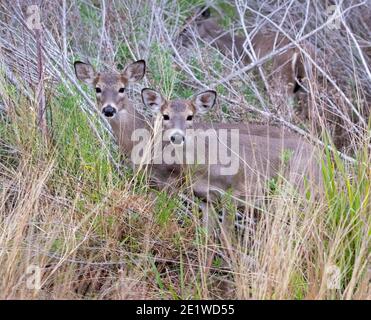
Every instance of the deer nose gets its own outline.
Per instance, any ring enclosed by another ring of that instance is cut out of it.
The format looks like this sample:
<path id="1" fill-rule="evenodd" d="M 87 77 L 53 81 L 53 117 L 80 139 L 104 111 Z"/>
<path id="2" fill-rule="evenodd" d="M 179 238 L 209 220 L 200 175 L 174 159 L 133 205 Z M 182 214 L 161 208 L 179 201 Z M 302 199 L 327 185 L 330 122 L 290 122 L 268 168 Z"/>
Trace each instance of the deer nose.
<path id="1" fill-rule="evenodd" d="M 171 143 L 173 144 L 180 145 L 185 141 L 185 137 L 182 135 L 178 133 L 173 135 L 170 138 Z"/>
<path id="2" fill-rule="evenodd" d="M 116 108 L 115 108 L 110 105 L 108 105 L 102 109 L 102 114 L 103 112 L 104 116 L 109 117 L 113 117 L 117 111 Z"/>

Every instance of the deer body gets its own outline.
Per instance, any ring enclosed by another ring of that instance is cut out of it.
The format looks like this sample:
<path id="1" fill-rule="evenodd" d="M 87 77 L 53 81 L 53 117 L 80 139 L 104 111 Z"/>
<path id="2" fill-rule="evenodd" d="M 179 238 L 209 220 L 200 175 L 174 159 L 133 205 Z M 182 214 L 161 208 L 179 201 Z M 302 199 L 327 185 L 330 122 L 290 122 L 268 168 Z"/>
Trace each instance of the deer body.
<path id="1" fill-rule="evenodd" d="M 305 175 L 309 174 L 311 169 L 316 170 L 313 164 L 313 147 L 298 137 L 292 138 L 273 138 L 268 136 L 264 137 L 246 134 L 242 131 L 239 132 L 239 168 L 237 172 L 229 175 L 222 174 L 222 168 L 224 167 L 219 164 L 211 164 L 207 162 L 202 165 L 198 165 L 191 169 L 192 173 L 192 188 L 195 195 L 206 200 L 214 201 L 221 197 L 227 190 L 231 190 L 234 200 L 241 200 L 241 205 L 246 201 L 262 200 L 267 191 L 267 183 L 279 175 L 283 176 L 298 189 L 303 189 L 303 179 Z M 211 124 L 200 124 L 196 127 L 208 127 Z M 289 159 L 285 160 L 285 152 L 289 152 Z M 208 143 L 206 146 L 206 154 L 210 153 Z M 318 172 L 315 172 L 315 180 L 318 176 Z M 213 124 L 214 128 L 218 129 L 217 124 Z M 231 145 L 230 140 L 227 145 Z"/>
<path id="2" fill-rule="evenodd" d="M 125 109 L 119 112 L 116 117 L 107 119 L 117 140 L 120 150 L 123 154 L 128 156 L 130 155 L 135 143 L 131 138 L 134 131 L 142 128 L 146 128 L 151 129 L 148 123 L 139 112 L 137 112 L 135 108 L 129 100 L 125 105 Z"/>
<path id="3" fill-rule="evenodd" d="M 225 31 L 220 27 L 215 18 L 206 18 L 203 14 L 190 23 L 190 27 L 186 27 L 180 35 L 181 43 L 187 46 L 190 39 L 189 33 L 194 32 L 202 40 L 221 51 L 225 55 L 234 58 L 245 64 L 251 63 L 251 60 L 244 49 L 244 45 L 246 41 L 246 36 L 236 35 L 229 31 Z M 294 94 L 300 89 L 300 85 L 305 78 L 309 67 L 299 49 L 297 47 L 288 49 L 282 53 L 272 58 L 272 71 L 269 77 L 271 79 L 279 79 L 280 84 L 284 83 L 289 94 Z M 255 52 L 256 58 L 259 59 L 278 49 L 282 48 L 291 42 L 284 36 L 269 30 L 258 30 L 251 38 L 251 46 L 250 50 Z M 313 48 L 307 43 L 302 45 L 311 55 L 315 54 Z"/>
<path id="4" fill-rule="evenodd" d="M 318 186 L 320 178 L 318 166 L 316 162 L 314 148 L 297 135 L 282 132 L 275 137 L 271 137 L 267 134 L 271 128 L 265 128 L 265 135 L 262 131 L 260 136 L 245 132 L 246 124 L 231 124 L 227 125 L 218 123 L 193 123 L 193 116 L 197 113 L 204 113 L 215 104 L 216 95 L 215 91 L 207 91 L 198 95 L 191 100 L 183 100 L 167 101 L 158 93 L 150 89 L 143 89 L 142 97 L 145 104 L 163 115 L 163 128 L 168 134 L 169 141 L 187 150 L 183 154 L 183 169 L 192 172 L 192 189 L 195 195 L 208 201 L 214 201 L 228 190 L 232 190 L 232 195 L 242 203 L 248 199 L 262 198 L 267 190 L 267 182 L 281 174 L 299 190 L 304 190 L 305 180 L 309 181 L 309 185 Z M 187 157 L 190 151 L 196 159 L 199 151 L 194 144 L 189 150 L 189 137 L 186 131 L 191 129 L 200 131 L 199 136 L 206 132 L 209 138 L 217 135 L 219 129 L 237 129 L 238 136 L 228 136 L 224 143 L 233 151 L 232 143 L 238 141 L 238 154 L 235 155 L 238 163 L 237 169 L 231 173 L 225 173 L 225 166 L 220 163 L 212 162 L 213 157 L 209 157 L 211 149 L 215 148 L 210 139 L 205 139 L 205 161 L 201 163 L 187 163 Z M 289 152 L 289 156 L 285 158 L 285 152 Z"/>

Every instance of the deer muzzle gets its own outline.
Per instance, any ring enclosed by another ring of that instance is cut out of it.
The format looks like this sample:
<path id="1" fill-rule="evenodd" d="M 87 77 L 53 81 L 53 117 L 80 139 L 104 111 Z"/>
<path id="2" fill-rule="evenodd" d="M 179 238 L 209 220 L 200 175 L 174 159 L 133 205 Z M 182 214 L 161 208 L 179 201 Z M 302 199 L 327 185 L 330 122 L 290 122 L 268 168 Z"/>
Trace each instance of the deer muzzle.
<path id="1" fill-rule="evenodd" d="M 173 132 L 170 135 L 170 142 L 174 145 L 182 145 L 184 143 L 185 139 L 184 133 L 178 130 Z"/>
<path id="2" fill-rule="evenodd" d="M 117 109 L 114 107 L 110 105 L 106 105 L 108 106 L 105 106 L 102 110 L 103 115 L 108 118 L 112 118 L 117 113 Z"/>

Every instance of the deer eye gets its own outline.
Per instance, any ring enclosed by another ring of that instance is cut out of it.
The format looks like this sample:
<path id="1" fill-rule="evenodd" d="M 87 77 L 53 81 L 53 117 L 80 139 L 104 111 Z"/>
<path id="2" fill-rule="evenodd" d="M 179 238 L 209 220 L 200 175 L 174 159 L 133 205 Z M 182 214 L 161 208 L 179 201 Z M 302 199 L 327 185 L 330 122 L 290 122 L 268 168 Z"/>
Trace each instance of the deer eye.
<path id="1" fill-rule="evenodd" d="M 186 119 L 188 121 L 192 121 L 193 117 L 193 115 L 189 115 Z"/>
<path id="2" fill-rule="evenodd" d="M 101 88 L 97 87 L 95 88 L 96 92 L 97 93 L 101 93 L 102 92 Z"/>
<path id="3" fill-rule="evenodd" d="M 124 93 L 125 92 L 125 88 L 120 88 L 119 91 L 119 93 Z"/>
<path id="4" fill-rule="evenodd" d="M 169 115 L 164 114 L 163 116 L 163 120 L 169 120 L 169 118 L 170 120 Z"/>

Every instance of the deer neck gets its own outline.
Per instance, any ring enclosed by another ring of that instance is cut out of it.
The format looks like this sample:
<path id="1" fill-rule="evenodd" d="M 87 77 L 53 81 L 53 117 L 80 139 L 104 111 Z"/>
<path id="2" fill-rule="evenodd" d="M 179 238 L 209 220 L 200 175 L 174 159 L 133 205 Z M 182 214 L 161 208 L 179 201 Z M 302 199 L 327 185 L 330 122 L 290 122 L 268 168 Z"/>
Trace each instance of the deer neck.
<path id="1" fill-rule="evenodd" d="M 221 27 L 215 18 L 210 18 L 198 23 L 197 28 L 200 37 L 204 40 L 208 42 L 214 47 L 221 51 L 225 56 L 233 55 L 237 59 L 243 58 L 244 63 L 250 63 L 249 58 L 245 55 L 243 46 L 246 39 L 246 37 L 233 33 L 235 32 L 225 30 Z"/>
<path id="2" fill-rule="evenodd" d="M 136 129 L 149 129 L 149 125 L 142 115 L 138 112 L 130 101 L 126 97 L 124 104 L 124 108 L 112 119 L 108 119 L 114 134 L 118 142 L 120 149 L 126 156 L 130 158 L 131 152 L 136 142 L 132 142 L 132 135 Z"/>

